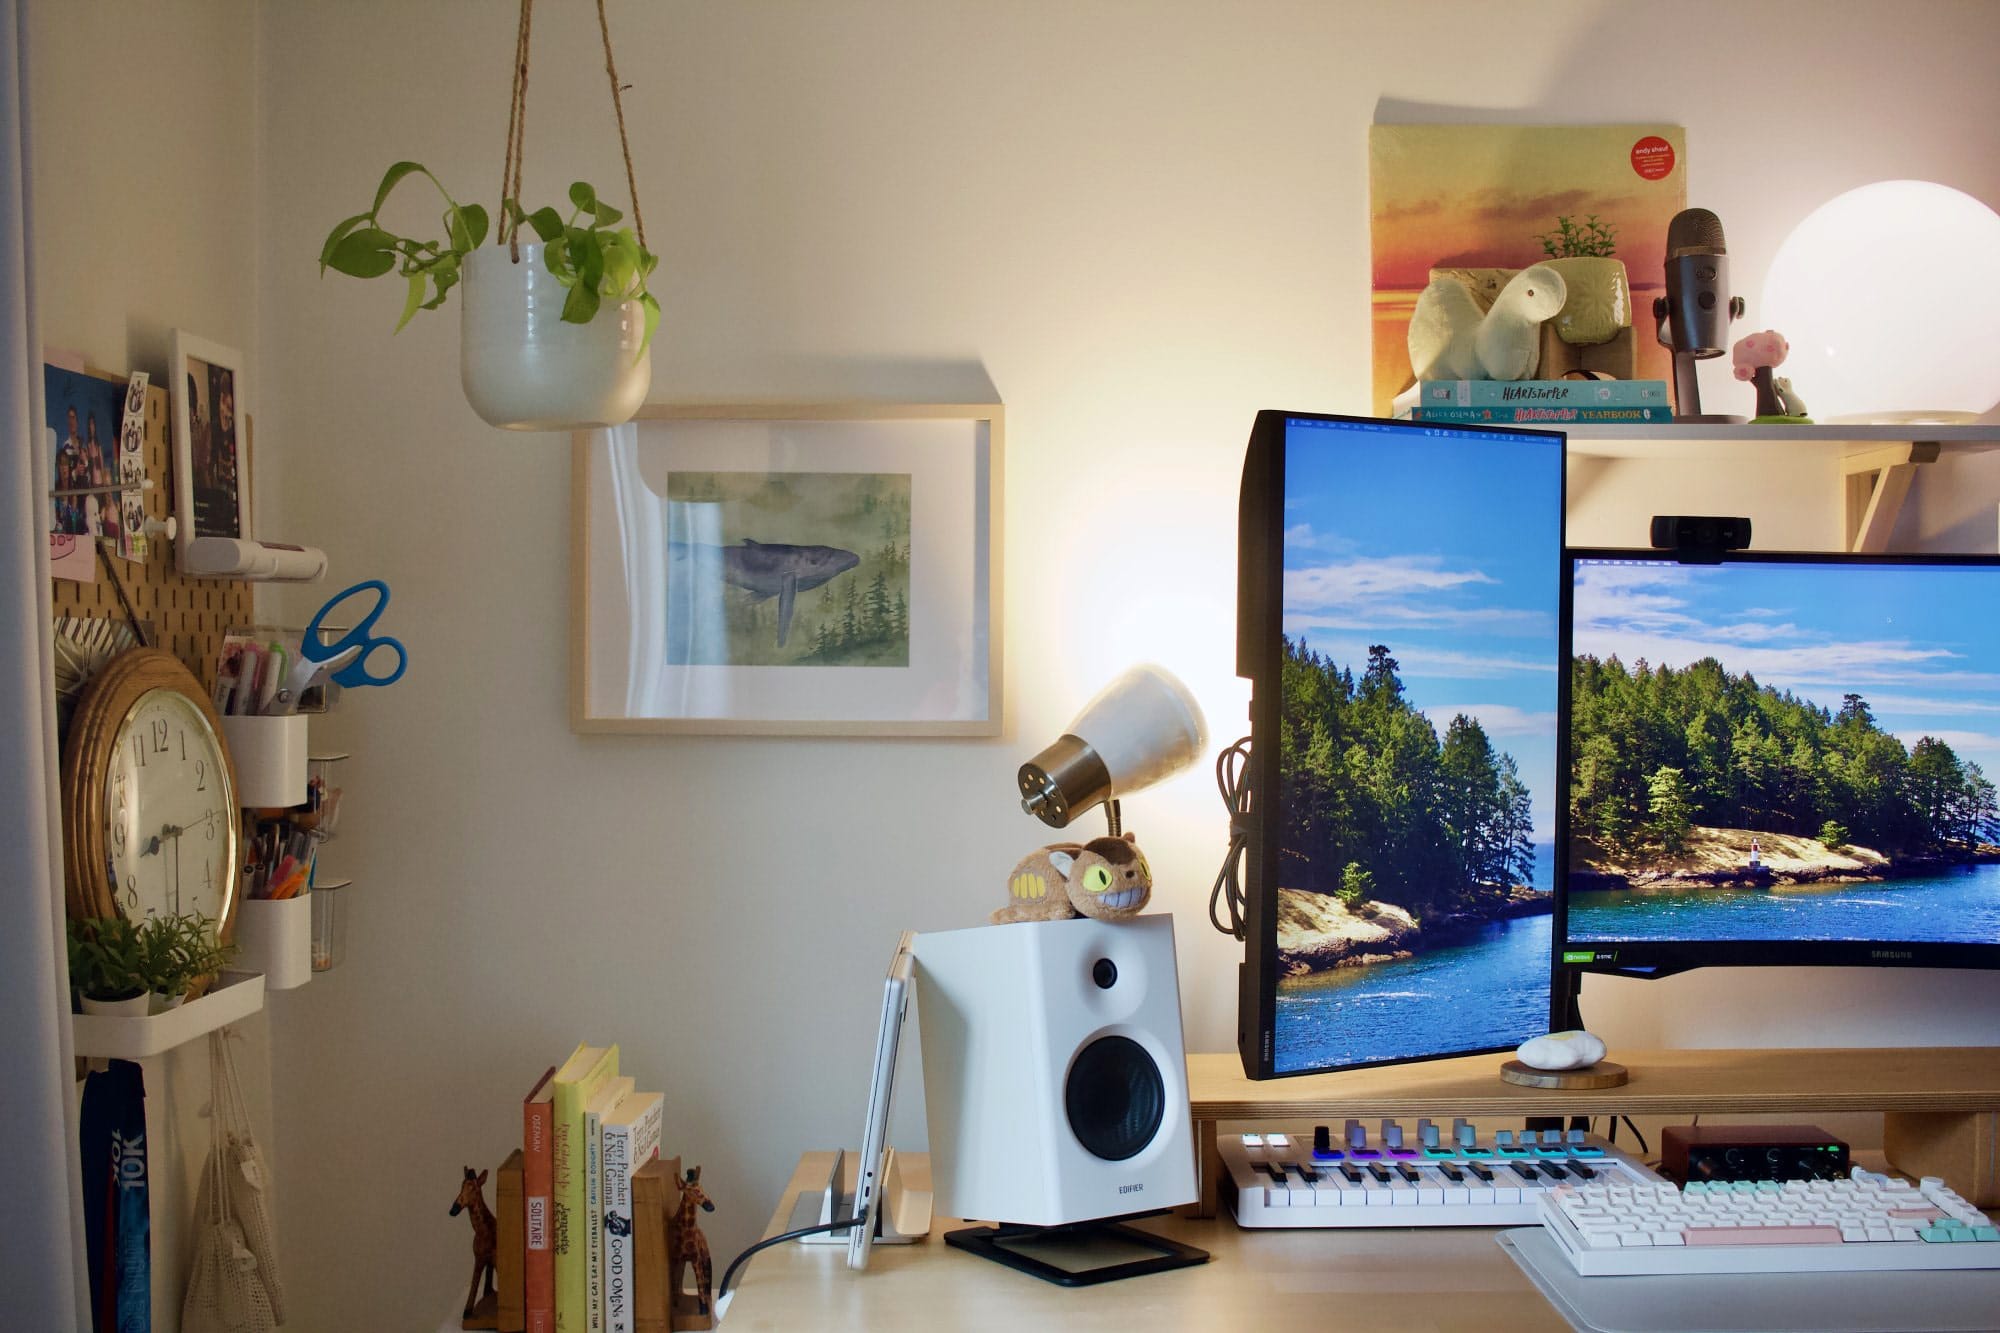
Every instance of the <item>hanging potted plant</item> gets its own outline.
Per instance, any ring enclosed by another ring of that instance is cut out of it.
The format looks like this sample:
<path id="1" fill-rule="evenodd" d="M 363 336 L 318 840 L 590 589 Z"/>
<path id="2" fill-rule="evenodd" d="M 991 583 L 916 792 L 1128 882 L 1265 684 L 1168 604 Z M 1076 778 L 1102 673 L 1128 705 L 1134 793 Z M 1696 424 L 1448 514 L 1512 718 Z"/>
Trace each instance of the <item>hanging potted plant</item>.
<path id="1" fill-rule="evenodd" d="M 414 161 L 397 162 L 386 171 L 369 210 L 337 223 L 321 248 L 320 267 L 367 279 L 395 274 L 407 284 L 398 332 L 419 310 L 440 308 L 452 287 L 463 284 L 461 374 L 468 402 L 484 420 L 507 430 L 559 430 L 611 426 L 628 421 L 644 401 L 651 380 L 648 351 L 661 311 L 647 284 L 658 260 L 646 246 L 602 0 L 598 14 L 632 202 L 632 226 L 585 181 L 571 184 L 566 212 L 550 205 L 529 211 L 521 199 L 521 166 L 529 35 L 529 4 L 523 0 L 496 244 L 486 245 L 490 216 L 479 204 L 458 204 L 432 173 Z M 382 226 L 380 212 L 398 183 L 420 173 L 445 200 L 441 237 L 407 237 Z M 524 224 L 535 239 L 521 239 Z"/>

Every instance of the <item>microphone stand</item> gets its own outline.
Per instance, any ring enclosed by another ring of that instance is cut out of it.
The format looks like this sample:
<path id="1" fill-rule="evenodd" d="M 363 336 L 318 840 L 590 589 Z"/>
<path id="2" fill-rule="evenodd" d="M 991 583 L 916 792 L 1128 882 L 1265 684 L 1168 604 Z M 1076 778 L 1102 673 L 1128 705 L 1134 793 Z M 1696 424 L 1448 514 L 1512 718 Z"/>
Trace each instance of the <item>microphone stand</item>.
<path id="1" fill-rule="evenodd" d="M 1698 361 L 1703 358 L 1696 353 L 1676 346 L 1672 333 L 1667 299 L 1655 298 L 1654 310 L 1658 323 L 1657 340 L 1672 350 L 1674 390 L 1674 422 L 1692 424 L 1742 424 L 1748 420 L 1744 416 L 1702 413 L 1697 372 Z M 1743 308 L 1741 297 L 1733 297 L 1729 304 L 1731 318 L 1740 317 Z"/>

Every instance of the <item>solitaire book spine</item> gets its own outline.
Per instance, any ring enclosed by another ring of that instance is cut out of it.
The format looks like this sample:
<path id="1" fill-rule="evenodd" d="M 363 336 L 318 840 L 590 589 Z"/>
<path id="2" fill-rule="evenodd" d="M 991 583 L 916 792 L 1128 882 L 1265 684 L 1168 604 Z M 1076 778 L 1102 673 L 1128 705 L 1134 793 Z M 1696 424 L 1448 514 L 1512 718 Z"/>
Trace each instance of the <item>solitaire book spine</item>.
<path id="1" fill-rule="evenodd" d="M 551 1065 L 523 1102 L 524 1285 L 526 1333 L 554 1333 L 553 1172 L 554 1107 L 552 1082 L 557 1069 Z"/>

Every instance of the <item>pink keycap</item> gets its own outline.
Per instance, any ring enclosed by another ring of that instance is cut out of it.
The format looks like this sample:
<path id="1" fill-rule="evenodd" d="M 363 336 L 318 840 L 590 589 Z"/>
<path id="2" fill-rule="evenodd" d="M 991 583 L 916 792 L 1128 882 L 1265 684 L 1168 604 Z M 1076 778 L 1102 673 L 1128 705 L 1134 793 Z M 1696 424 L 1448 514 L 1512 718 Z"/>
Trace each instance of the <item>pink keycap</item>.
<path id="1" fill-rule="evenodd" d="M 1896 1208 L 1888 1210 L 1888 1216 L 1904 1218 L 1931 1220 L 1944 1216 L 1942 1211 L 1934 1207 L 1910 1207 L 1908 1208 Z"/>
<path id="2" fill-rule="evenodd" d="M 1769 1226 L 1745 1228 L 1723 1227 L 1686 1228 L 1682 1232 L 1689 1246 L 1774 1245 L 1843 1244 L 1839 1228 L 1830 1226 Z"/>

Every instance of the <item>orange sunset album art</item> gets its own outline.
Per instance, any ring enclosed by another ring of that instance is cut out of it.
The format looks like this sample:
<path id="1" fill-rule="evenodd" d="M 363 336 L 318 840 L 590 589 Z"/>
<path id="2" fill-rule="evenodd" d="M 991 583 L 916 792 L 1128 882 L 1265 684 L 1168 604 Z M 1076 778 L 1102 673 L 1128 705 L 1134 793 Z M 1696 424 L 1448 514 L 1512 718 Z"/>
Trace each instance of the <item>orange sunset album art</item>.
<path id="1" fill-rule="evenodd" d="M 1391 416 L 1393 399 L 1413 382 L 1407 342 L 1410 317 L 1433 269 L 1519 269 L 1548 259 L 1551 244 L 1566 253 L 1610 254 L 1623 261 L 1630 285 L 1632 376 L 1671 381 L 1671 353 L 1656 341 L 1653 299 L 1664 294 L 1665 240 L 1669 221 L 1686 206 L 1685 138 L 1678 125 L 1630 125 L 1569 127 L 1429 124 L 1372 126 L 1370 133 L 1372 267 L 1373 411 Z"/>

